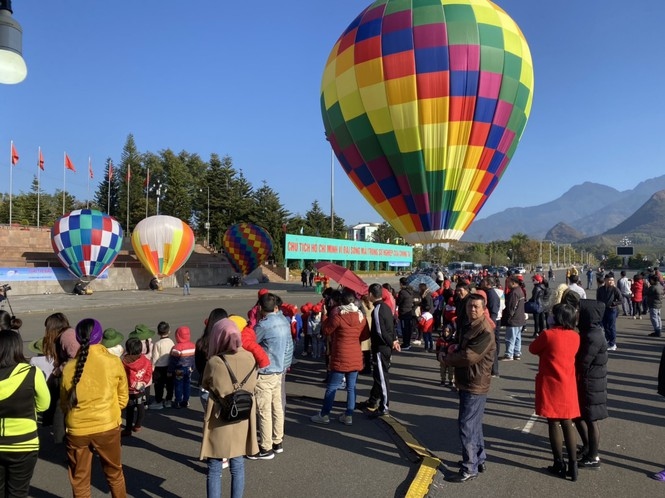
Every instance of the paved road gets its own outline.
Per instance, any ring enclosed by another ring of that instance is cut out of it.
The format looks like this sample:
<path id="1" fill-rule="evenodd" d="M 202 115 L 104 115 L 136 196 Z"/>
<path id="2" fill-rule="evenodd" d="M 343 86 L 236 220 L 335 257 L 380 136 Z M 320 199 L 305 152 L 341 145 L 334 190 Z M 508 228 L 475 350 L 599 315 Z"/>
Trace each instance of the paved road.
<path id="1" fill-rule="evenodd" d="M 577 484 L 555 478 L 543 472 L 550 458 L 546 424 L 533 416 L 533 383 L 538 361 L 527 352 L 529 339 L 524 340 L 524 360 L 501 364 L 501 379 L 494 379 L 486 411 L 485 430 L 489 456 L 487 472 L 472 482 L 455 485 L 443 482 L 444 473 L 456 470 L 459 448 L 456 426 L 457 395 L 438 385 L 438 368 L 433 356 L 417 349 L 394 356 L 391 410 L 395 419 L 419 440 L 421 444 L 444 462 L 436 475 L 428 496 L 513 496 L 518 497 L 576 495 L 594 497 L 663 495 L 664 485 L 648 479 L 647 475 L 665 466 L 664 427 L 665 402 L 655 394 L 655 378 L 664 341 L 646 337 L 650 330 L 649 320 L 637 321 L 619 318 L 618 350 L 610 355 L 610 419 L 602 422 L 601 456 L 603 465 L 599 471 L 582 471 Z M 323 390 L 322 378 L 324 373 L 322 362 L 300 359 L 289 376 L 285 452 L 271 461 L 246 462 L 247 483 L 246 497 L 263 496 L 377 497 L 404 496 L 419 467 L 387 424 L 355 415 L 352 428 L 332 423 L 328 426 L 313 426 L 307 418 L 319 408 Z M 13 310 L 24 320 L 23 335 L 27 341 L 42 334 L 44 317 L 54 310 L 64 310 L 73 322 L 92 314 L 104 324 L 128 333 L 139 321 L 153 326 L 164 318 L 174 326 L 187 324 L 197 336 L 210 309 L 220 305 L 235 313 L 244 313 L 255 301 L 257 289 L 193 289 L 194 296 L 185 299 L 175 290 L 156 293 L 135 291 L 100 293 L 85 297 L 58 295 L 12 297 Z M 125 442 L 123 457 L 130 495 L 137 497 L 196 497 L 205 495 L 205 466 L 198 459 L 201 411 L 196 399 L 190 409 L 148 412 L 143 432 Z M 70 495 L 62 449 L 54 446 L 45 434 L 31 495 L 38 498 Z M 294 285 L 269 285 L 287 301 L 299 304 L 317 299 L 314 293 Z M 105 496 L 105 483 L 99 469 L 95 470 L 93 496 Z M 366 399 L 371 379 L 361 376 L 359 383 L 359 399 Z M 225 491 L 228 495 L 228 473 L 224 473 Z"/>

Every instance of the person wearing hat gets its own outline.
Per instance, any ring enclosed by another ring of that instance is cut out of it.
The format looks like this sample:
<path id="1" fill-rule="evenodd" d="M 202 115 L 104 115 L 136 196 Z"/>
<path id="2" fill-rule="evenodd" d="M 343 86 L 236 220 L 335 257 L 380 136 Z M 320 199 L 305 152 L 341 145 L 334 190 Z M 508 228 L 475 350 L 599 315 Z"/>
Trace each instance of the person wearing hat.
<path id="1" fill-rule="evenodd" d="M 101 344 L 106 347 L 109 352 L 119 357 L 123 356 L 124 348 L 122 344 L 124 341 L 124 335 L 115 329 L 111 328 L 108 328 L 104 330 L 102 341 Z"/>
<path id="2" fill-rule="evenodd" d="M 65 422 L 67 430 L 66 441 L 69 469 L 69 476 L 73 496 L 90 496 L 91 474 L 93 455 L 93 448 L 100 459 L 112 496 L 120 498 L 126 497 L 125 480 L 122 467 L 120 436 L 121 411 L 128 403 L 128 383 L 121 360 L 110 353 L 101 343 L 103 336 L 103 328 L 97 320 L 90 318 L 85 318 L 76 325 L 76 338 L 81 346 L 76 358 L 66 364 L 63 371 L 60 395 L 60 402 L 65 414 Z"/>
<path id="3" fill-rule="evenodd" d="M 152 339 L 155 335 L 155 331 L 151 330 L 147 325 L 142 324 L 138 324 L 133 331 L 129 333 L 128 338 L 135 338 L 139 339 L 142 343 L 142 354 L 143 354 L 149 357 L 151 353 L 153 343 Z"/>

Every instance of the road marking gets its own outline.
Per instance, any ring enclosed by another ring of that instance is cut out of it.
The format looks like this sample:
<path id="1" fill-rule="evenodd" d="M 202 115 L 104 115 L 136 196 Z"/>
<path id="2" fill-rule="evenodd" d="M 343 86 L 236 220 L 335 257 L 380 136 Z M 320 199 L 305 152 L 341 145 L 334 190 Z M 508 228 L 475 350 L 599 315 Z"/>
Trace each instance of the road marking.
<path id="1" fill-rule="evenodd" d="M 380 418 L 392 428 L 395 433 L 413 452 L 417 454 L 421 461 L 417 474 L 411 483 L 406 494 L 406 498 L 424 498 L 428 493 L 431 485 L 441 463 L 441 460 L 432 455 L 403 425 L 391 416 L 385 416 Z"/>
<path id="2" fill-rule="evenodd" d="M 538 418 L 538 415 L 534 412 L 531 416 L 522 430 L 522 433 L 530 433 L 530 432 Z"/>

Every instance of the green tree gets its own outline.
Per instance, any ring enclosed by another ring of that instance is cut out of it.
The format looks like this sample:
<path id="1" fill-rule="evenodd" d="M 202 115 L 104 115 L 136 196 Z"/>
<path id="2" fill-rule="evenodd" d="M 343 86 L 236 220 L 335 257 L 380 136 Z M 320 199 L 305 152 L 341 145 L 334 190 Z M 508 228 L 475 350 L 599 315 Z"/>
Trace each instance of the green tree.
<path id="1" fill-rule="evenodd" d="M 116 216 L 119 212 L 119 207 L 120 201 L 119 197 L 120 183 L 120 176 L 113 165 L 112 159 L 108 157 L 105 163 L 105 171 L 103 180 L 99 183 L 94 196 L 93 202 L 96 208 L 112 216 Z M 109 180 L 109 171 L 111 171 L 111 177 Z"/>
<path id="2" fill-rule="evenodd" d="M 311 209 L 305 213 L 305 220 L 306 224 L 304 230 L 304 235 L 322 237 L 329 236 L 330 232 L 330 220 L 322 211 L 317 200 L 314 200 Z"/>
<path id="3" fill-rule="evenodd" d="M 123 227 L 128 236 L 136 224 L 145 217 L 145 198 L 143 186 L 145 179 L 145 174 L 142 163 L 142 158 L 136 146 L 133 135 L 129 133 L 121 154 L 121 161 L 118 167 L 120 185 L 118 191 L 119 202 L 117 219 Z"/>
<path id="4" fill-rule="evenodd" d="M 254 192 L 253 199 L 255 206 L 255 212 L 250 216 L 249 221 L 262 227 L 268 231 L 273 240 L 273 254 L 278 265 L 283 261 L 284 245 L 284 232 L 283 228 L 291 214 L 284 207 L 281 202 L 278 194 L 264 181 L 261 187 Z"/>
<path id="5" fill-rule="evenodd" d="M 192 213 L 192 200 L 196 192 L 193 188 L 192 178 L 183 161 L 181 155 L 176 156 L 169 148 L 160 153 L 162 163 L 167 185 L 160 208 L 160 214 L 170 215 L 179 218 L 187 223 L 191 223 Z"/>

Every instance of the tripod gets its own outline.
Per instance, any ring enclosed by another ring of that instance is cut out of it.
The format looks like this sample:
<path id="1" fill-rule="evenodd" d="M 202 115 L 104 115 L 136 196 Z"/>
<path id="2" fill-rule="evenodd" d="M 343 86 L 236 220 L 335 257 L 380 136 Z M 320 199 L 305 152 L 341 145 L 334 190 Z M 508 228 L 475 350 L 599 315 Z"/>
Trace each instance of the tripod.
<path id="1" fill-rule="evenodd" d="M 12 318 L 14 318 L 15 317 L 12 306 L 11 305 L 8 294 L 8 290 L 6 287 L 3 289 L 4 293 L 4 299 L 9 307 Z"/>

